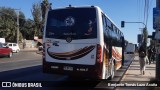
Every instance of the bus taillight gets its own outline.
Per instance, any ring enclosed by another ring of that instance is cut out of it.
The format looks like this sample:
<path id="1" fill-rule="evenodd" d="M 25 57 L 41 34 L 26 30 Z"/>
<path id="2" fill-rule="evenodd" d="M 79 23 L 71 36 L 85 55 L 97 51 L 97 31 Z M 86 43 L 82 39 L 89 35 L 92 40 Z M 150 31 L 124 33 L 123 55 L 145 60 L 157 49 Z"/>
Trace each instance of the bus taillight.
<path id="1" fill-rule="evenodd" d="M 102 49 L 101 45 L 97 44 L 97 62 L 102 62 Z"/>

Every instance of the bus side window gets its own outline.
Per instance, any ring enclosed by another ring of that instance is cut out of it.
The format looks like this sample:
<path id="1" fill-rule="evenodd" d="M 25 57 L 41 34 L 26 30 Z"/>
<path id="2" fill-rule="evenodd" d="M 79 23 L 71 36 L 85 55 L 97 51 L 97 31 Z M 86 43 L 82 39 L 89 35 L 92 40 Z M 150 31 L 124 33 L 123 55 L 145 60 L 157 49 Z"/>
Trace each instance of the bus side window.
<path id="1" fill-rule="evenodd" d="M 106 19 L 104 14 L 102 14 L 103 27 L 104 32 L 106 29 L 107 31 L 107 24 Z"/>

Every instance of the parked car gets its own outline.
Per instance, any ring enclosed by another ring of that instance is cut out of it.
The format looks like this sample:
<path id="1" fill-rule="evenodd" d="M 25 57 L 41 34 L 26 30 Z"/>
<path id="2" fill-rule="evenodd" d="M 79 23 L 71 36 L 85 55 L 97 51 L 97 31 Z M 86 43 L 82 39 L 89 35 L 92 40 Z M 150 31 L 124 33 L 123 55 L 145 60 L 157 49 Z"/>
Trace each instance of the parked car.
<path id="1" fill-rule="evenodd" d="M 7 43 L 7 46 L 12 49 L 12 52 L 14 52 L 18 53 L 20 50 L 19 45 L 16 43 Z"/>
<path id="2" fill-rule="evenodd" d="M 12 49 L 7 46 L 6 46 L 1 43 L 0 44 L 0 56 L 8 56 L 9 58 L 12 57 L 13 53 L 12 54 Z"/>

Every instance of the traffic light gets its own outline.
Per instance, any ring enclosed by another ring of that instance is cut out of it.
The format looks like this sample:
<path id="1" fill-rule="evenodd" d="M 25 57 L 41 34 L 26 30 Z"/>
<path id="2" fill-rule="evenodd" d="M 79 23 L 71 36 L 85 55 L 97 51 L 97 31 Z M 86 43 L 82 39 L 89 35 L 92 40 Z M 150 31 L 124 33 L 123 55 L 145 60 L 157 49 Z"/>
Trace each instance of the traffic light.
<path id="1" fill-rule="evenodd" d="M 140 43 L 142 42 L 142 34 L 138 34 L 137 37 L 137 42 Z"/>
<path id="2" fill-rule="evenodd" d="M 149 36 L 147 37 L 152 39 L 152 35 L 147 35 Z"/>
<path id="3" fill-rule="evenodd" d="M 156 32 L 152 32 L 152 40 L 155 40 L 155 36 Z"/>
<path id="4" fill-rule="evenodd" d="M 150 39 L 155 40 L 155 32 L 152 32 L 152 35 L 148 35 L 148 38 L 152 38 Z"/>
<path id="5" fill-rule="evenodd" d="M 123 28 L 125 24 L 125 21 L 121 21 L 121 27 Z"/>

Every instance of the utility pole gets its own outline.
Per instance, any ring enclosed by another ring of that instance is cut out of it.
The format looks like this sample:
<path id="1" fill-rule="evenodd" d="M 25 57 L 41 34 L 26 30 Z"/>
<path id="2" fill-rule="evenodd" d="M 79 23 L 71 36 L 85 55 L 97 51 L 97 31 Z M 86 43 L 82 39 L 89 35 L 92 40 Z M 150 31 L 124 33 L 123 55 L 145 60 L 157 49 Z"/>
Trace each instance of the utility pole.
<path id="1" fill-rule="evenodd" d="M 15 9 L 18 10 L 17 13 L 17 44 L 19 44 L 19 9 Z"/>
<path id="2" fill-rule="evenodd" d="M 157 31 L 156 32 L 157 35 L 155 35 L 155 36 L 156 42 L 156 80 L 160 81 L 160 42 L 158 41 L 160 41 L 158 37 L 157 38 L 156 36 L 159 36 L 158 35 L 158 32 L 160 32 L 160 27 L 159 29 L 160 25 L 159 24 L 155 24 L 155 27 L 157 28 L 153 28 Z M 152 17 L 156 19 L 155 15 L 158 17 L 160 17 L 160 14 L 157 14 L 158 11 L 159 13 L 160 9 L 160 0 L 156 0 L 156 8 L 153 8 L 157 11 L 153 11 L 153 16 L 155 17 Z M 153 26 L 154 24 L 156 22 L 153 22 Z M 156 12 L 157 13 L 155 13 L 155 12 Z M 158 20 L 158 22 L 159 22 L 159 21 Z"/>

